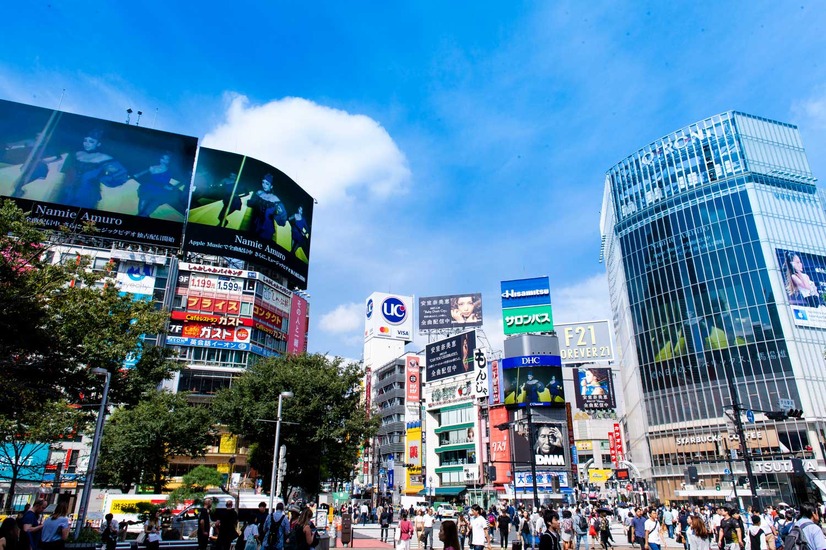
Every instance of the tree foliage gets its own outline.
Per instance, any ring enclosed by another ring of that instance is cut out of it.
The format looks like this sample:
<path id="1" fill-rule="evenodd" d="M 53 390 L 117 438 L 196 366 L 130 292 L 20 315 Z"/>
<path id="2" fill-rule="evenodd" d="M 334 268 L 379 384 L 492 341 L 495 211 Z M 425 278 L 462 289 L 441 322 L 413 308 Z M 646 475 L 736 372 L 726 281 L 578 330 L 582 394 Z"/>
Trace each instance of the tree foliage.
<path id="1" fill-rule="evenodd" d="M 325 356 L 303 354 L 260 360 L 233 382 L 232 386 L 218 393 L 212 404 L 217 420 L 225 425 L 234 433 L 242 436 L 251 442 L 250 464 L 269 478 L 272 467 L 275 425 L 258 419 L 276 419 L 279 393 L 292 391 L 295 397 L 283 400 L 282 420 L 293 424 L 282 423 L 280 443 L 286 445 L 287 472 L 284 487 L 300 487 L 310 493 L 318 493 L 321 481 L 349 481 L 361 444 L 377 430 L 377 419 L 368 417 L 362 401 L 361 385 L 363 371 L 358 364 L 345 364 L 341 358 L 329 359 Z"/>
<path id="2" fill-rule="evenodd" d="M 202 500 L 208 488 L 220 486 L 224 478 L 222 474 L 215 468 L 203 465 L 199 465 L 182 477 L 182 485 L 171 492 L 167 502 L 169 506 L 182 503 L 188 500 L 199 502 Z"/>
<path id="3" fill-rule="evenodd" d="M 215 438 L 210 413 L 205 407 L 189 404 L 185 394 L 173 394 L 162 391 L 155 391 L 132 408 L 122 407 L 115 410 L 105 425 L 96 477 L 96 482 L 128 492 L 134 484 L 143 483 L 152 485 L 156 494 L 161 492 L 167 480 L 170 457 L 177 455 L 195 457 L 204 455 L 206 447 Z"/>
<path id="4" fill-rule="evenodd" d="M 14 420 L 19 415 L 46 402 L 62 401 L 73 403 L 99 402 L 100 396 L 93 393 L 102 387 L 101 379 L 90 372 L 91 367 L 103 368 L 112 373 L 110 402 L 133 405 L 147 392 L 152 390 L 177 367 L 163 348 L 140 349 L 142 335 L 163 332 L 168 314 L 155 308 L 152 302 L 134 300 L 130 295 L 120 295 L 111 269 L 94 271 L 90 269 L 90 258 L 78 255 L 52 260 L 56 254 L 65 254 L 66 249 L 47 243 L 47 235 L 33 226 L 26 218 L 26 214 L 9 200 L 0 203 L 0 307 L 0 369 L 10 398 L 0 400 L 0 418 Z M 134 369 L 121 370 L 127 355 L 140 351 L 142 357 Z"/>
<path id="5" fill-rule="evenodd" d="M 103 379 L 90 370 L 101 367 L 111 373 L 109 402 L 133 406 L 178 367 L 163 348 L 139 349 L 143 335 L 163 332 L 167 315 L 148 301 L 135 301 L 130 295 L 121 295 L 116 286 L 112 263 L 108 269 L 92 271 L 90 258 L 70 253 L 68 248 L 53 243 L 77 237 L 68 232 L 44 233 L 28 221 L 25 213 L 11 201 L 1 201 L 0 207 L 0 364 L 6 397 L 0 401 L 0 438 L 5 442 L 2 450 L 12 482 L 12 490 L 26 463 L 28 450 L 60 441 L 69 432 L 82 432 L 98 409 L 102 397 Z M 128 371 L 122 368 L 128 354 L 141 350 L 141 357 L 136 366 Z"/>

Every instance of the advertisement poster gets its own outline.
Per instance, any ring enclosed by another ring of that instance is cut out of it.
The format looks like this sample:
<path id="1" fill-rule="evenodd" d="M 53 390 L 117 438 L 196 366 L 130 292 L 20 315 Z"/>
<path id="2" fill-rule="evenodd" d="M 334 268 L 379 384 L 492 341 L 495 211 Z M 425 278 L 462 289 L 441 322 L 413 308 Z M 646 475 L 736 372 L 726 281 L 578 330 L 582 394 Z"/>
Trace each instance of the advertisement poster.
<path id="1" fill-rule="evenodd" d="M 459 335 L 443 339 L 426 345 L 426 381 L 430 382 L 470 372 L 474 369 L 472 353 L 476 346 L 476 331 L 471 331 Z"/>
<path id="2" fill-rule="evenodd" d="M 506 425 L 509 421 L 509 416 L 507 408 L 500 406 L 489 408 L 490 436 L 490 444 L 491 462 L 496 470 L 496 478 L 491 482 L 499 484 L 511 482 L 511 480 L 507 473 L 511 470 L 511 444 L 510 440 L 511 428 L 500 429 L 496 427 Z"/>
<path id="3" fill-rule="evenodd" d="M 616 398 L 613 383 L 611 368 L 597 368 L 589 366 L 575 369 L 576 406 L 581 410 L 603 410 L 616 408 Z"/>
<path id="4" fill-rule="evenodd" d="M 199 151 L 184 246 L 184 250 L 240 259 L 278 271 L 288 279 L 290 286 L 306 290 L 312 228 L 313 198 L 288 176 L 271 165 L 242 155 L 201 147 Z"/>
<path id="5" fill-rule="evenodd" d="M 406 383 L 406 399 L 407 403 L 419 403 L 421 398 L 420 361 L 419 357 L 414 355 L 409 355 L 405 357 Z"/>
<path id="6" fill-rule="evenodd" d="M 489 389 L 490 379 L 488 368 L 488 352 L 486 348 L 474 349 L 474 377 L 472 394 L 475 399 L 482 398 L 487 398 L 489 395 Z"/>
<path id="7" fill-rule="evenodd" d="M 509 405 L 520 405 L 545 406 L 559 408 L 563 408 L 565 404 L 565 395 L 563 385 L 562 367 L 553 366 L 536 366 L 534 367 L 504 368 L 502 374 L 504 389 L 504 404 Z"/>
<path id="8" fill-rule="evenodd" d="M 307 318 L 308 301 L 297 294 L 292 295 L 292 301 L 290 317 L 289 335 L 287 349 L 287 354 L 300 354 L 306 352 Z"/>
<path id="9" fill-rule="evenodd" d="M 531 460 L 535 461 L 537 467 L 547 466 L 566 469 L 566 462 L 565 449 L 567 440 L 563 424 L 546 422 L 533 422 L 533 446 L 530 445 L 526 424 L 521 424 L 515 428 L 514 441 L 517 466 L 522 466 L 530 464 Z"/>
<path id="10" fill-rule="evenodd" d="M 482 313 L 482 296 L 479 292 L 471 294 L 427 297 L 422 297 L 418 299 L 419 311 L 419 330 L 424 331 L 482 326 L 483 322 Z"/>
<path id="11" fill-rule="evenodd" d="M 0 195 L 14 199 L 22 209 L 32 212 L 29 219 L 45 229 L 57 229 L 60 225 L 79 230 L 87 221 L 95 224 L 96 236 L 109 239 L 173 247 L 180 246 L 197 146 L 197 138 L 0 100 L 0 190 Z"/>
<path id="12" fill-rule="evenodd" d="M 795 325 L 800 327 L 821 328 L 826 328 L 826 257 L 818 255 L 782 249 L 776 249 L 777 258 L 783 280 L 784 287 L 792 312 L 792 317 Z"/>

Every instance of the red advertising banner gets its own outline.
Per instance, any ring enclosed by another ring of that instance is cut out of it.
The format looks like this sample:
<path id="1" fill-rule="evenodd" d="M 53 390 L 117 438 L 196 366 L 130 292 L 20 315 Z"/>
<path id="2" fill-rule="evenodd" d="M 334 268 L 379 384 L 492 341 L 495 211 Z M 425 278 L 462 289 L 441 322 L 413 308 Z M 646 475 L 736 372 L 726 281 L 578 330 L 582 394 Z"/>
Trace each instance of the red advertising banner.
<path id="1" fill-rule="evenodd" d="M 293 294 L 291 304 L 289 335 L 287 345 L 287 354 L 297 354 L 303 353 L 306 349 L 307 315 L 307 301 L 296 294 Z"/>
<path id="2" fill-rule="evenodd" d="M 614 433 L 609 431 L 608 435 L 610 454 L 612 464 L 615 469 L 618 465 L 617 453 L 615 444 Z"/>
<path id="3" fill-rule="evenodd" d="M 623 441 L 620 427 L 619 423 L 614 423 L 613 428 L 613 432 L 614 446 L 616 451 L 617 459 L 622 461 L 624 458 L 624 454 Z"/>
<path id="4" fill-rule="evenodd" d="M 491 462 L 494 466 L 496 470 L 496 476 L 493 482 L 497 484 L 512 483 L 512 477 L 507 475 L 511 468 L 511 428 L 504 430 L 500 430 L 494 427 L 509 422 L 507 407 L 503 406 L 497 406 L 489 408 L 490 442 L 490 446 Z"/>
<path id="5" fill-rule="evenodd" d="M 406 357 L 406 399 L 407 403 L 419 403 L 421 399 L 421 379 L 419 357 L 411 355 Z"/>
<path id="6" fill-rule="evenodd" d="M 177 320 L 222 326 L 232 327 L 245 326 L 253 326 L 253 320 L 249 318 L 235 317 L 229 317 L 206 314 L 193 313 L 181 311 L 174 311 L 170 314 L 172 319 Z"/>
<path id="7" fill-rule="evenodd" d="M 230 342 L 242 342 L 247 343 L 250 341 L 251 329 L 244 327 L 237 327 L 237 328 L 208 325 L 197 323 L 184 323 L 181 336 L 188 338 L 194 338 L 214 340 Z"/>

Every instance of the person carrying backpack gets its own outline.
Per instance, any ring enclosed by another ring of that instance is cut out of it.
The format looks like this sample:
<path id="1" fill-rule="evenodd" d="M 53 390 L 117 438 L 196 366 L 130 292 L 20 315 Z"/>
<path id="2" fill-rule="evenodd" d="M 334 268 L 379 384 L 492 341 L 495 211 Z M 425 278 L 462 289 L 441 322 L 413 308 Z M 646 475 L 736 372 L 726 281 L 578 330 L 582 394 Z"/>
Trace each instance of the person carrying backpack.
<path id="1" fill-rule="evenodd" d="M 770 526 L 764 525 L 762 519 L 758 514 L 752 515 L 752 524 L 747 531 L 751 547 L 751 550 L 775 550 L 774 541 L 774 535 Z"/>
<path id="2" fill-rule="evenodd" d="M 261 539 L 263 549 L 268 550 L 284 550 L 285 543 L 290 532 L 290 523 L 289 518 L 284 514 L 284 503 L 278 503 L 274 512 L 268 516 L 264 524 L 264 535 Z"/>
<path id="3" fill-rule="evenodd" d="M 820 526 L 820 516 L 817 507 L 811 503 L 803 503 L 800 508 L 800 516 L 784 539 L 784 550 L 826 550 L 826 538 Z"/>

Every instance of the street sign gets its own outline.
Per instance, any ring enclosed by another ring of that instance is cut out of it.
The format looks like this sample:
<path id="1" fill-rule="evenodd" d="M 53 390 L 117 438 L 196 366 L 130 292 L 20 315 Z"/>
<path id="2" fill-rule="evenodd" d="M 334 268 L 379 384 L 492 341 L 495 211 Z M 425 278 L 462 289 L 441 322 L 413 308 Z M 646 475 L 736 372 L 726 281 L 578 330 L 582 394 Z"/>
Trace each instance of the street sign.
<path id="1" fill-rule="evenodd" d="M 746 418 L 748 422 L 752 424 L 755 423 L 755 419 L 754 412 L 751 410 L 747 410 L 746 413 Z"/>
<path id="2" fill-rule="evenodd" d="M 724 470 L 724 474 L 726 475 L 730 475 L 731 474 L 731 470 L 729 468 L 725 468 Z"/>
<path id="3" fill-rule="evenodd" d="M 779 408 L 782 410 L 795 409 L 795 401 L 792 399 L 783 398 L 779 398 L 778 401 Z"/>

